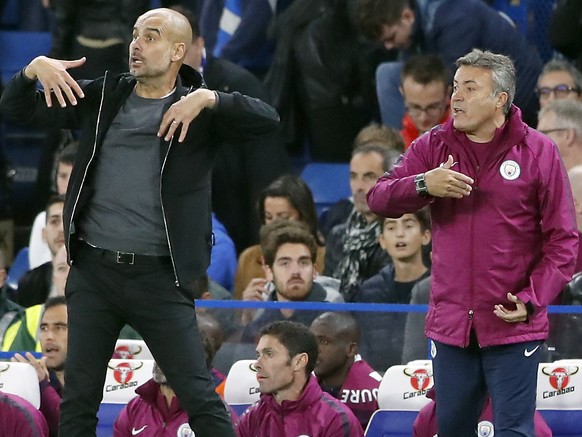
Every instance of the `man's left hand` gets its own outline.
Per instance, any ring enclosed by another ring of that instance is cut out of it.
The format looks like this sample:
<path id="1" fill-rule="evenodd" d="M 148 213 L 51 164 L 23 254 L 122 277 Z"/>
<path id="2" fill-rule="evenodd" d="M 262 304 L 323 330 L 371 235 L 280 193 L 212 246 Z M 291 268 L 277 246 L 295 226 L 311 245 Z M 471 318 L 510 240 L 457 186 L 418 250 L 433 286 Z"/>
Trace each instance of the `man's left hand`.
<path id="1" fill-rule="evenodd" d="M 186 136 L 190 124 L 200 113 L 203 109 L 207 108 L 212 109 L 216 103 L 216 94 L 210 90 L 201 88 L 183 97 L 177 102 L 170 106 L 164 115 L 157 136 L 162 137 L 167 141 L 171 140 L 178 128 L 181 128 L 180 135 L 177 142 L 183 142 Z"/>
<path id="2" fill-rule="evenodd" d="M 517 309 L 513 310 L 507 309 L 504 305 L 500 304 L 494 306 L 494 313 L 496 316 L 509 323 L 514 323 L 526 321 L 528 315 L 526 305 L 516 296 L 511 293 L 507 293 L 507 297 L 510 302 L 515 303 Z"/>

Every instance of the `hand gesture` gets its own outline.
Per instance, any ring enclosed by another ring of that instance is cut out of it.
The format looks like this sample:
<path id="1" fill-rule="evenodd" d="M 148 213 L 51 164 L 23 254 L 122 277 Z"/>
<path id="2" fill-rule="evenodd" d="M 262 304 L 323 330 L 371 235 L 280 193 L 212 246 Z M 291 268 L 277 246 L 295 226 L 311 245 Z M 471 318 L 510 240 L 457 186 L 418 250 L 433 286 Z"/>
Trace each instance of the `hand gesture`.
<path id="1" fill-rule="evenodd" d="M 201 88 L 183 97 L 169 108 L 164 115 L 157 135 L 160 137 L 164 136 L 165 141 L 170 141 L 179 127 L 181 127 L 180 135 L 177 142 L 183 142 L 186 136 L 190 124 L 200 113 L 205 108 L 213 108 L 216 103 L 216 96 L 213 91 Z"/>
<path id="2" fill-rule="evenodd" d="M 263 301 L 263 295 L 267 295 L 268 291 L 266 287 L 268 281 L 263 278 L 253 278 L 243 292 L 242 297 L 242 301 Z M 255 309 L 244 309 L 242 315 L 241 319 L 241 323 L 244 325 L 248 324 L 253 318 L 255 313 Z"/>
<path id="3" fill-rule="evenodd" d="M 516 296 L 511 293 L 507 293 L 508 300 L 516 305 L 516 310 L 510 310 L 504 307 L 504 305 L 500 304 L 494 306 L 494 313 L 496 316 L 509 323 L 523 322 L 523 321 L 527 320 L 527 309 L 524 303 Z"/>
<path id="4" fill-rule="evenodd" d="M 447 161 L 436 168 L 425 173 L 425 181 L 428 192 L 431 196 L 438 197 L 461 198 L 468 196 L 472 190 L 473 179 L 461 173 L 451 170 L 452 167 L 456 164 L 453 160 L 452 155 L 449 155 Z"/>
<path id="5" fill-rule="evenodd" d="M 36 370 L 39 382 L 49 379 L 49 372 L 46 363 L 46 357 L 42 357 L 39 361 L 30 352 L 26 352 L 26 358 L 17 352 L 11 359 L 12 362 L 16 362 L 27 363 L 33 366 Z"/>
<path id="6" fill-rule="evenodd" d="M 49 58 L 45 56 L 41 56 L 36 58 L 25 68 L 24 73 L 28 78 L 39 81 L 44 90 L 45 97 L 48 107 L 52 107 L 52 98 L 51 93 L 53 91 L 61 107 L 66 107 L 67 103 L 65 96 L 72 105 L 77 105 L 77 100 L 76 96 L 83 98 L 84 94 L 80 86 L 70 75 L 67 70 L 73 68 L 79 67 L 85 63 L 86 57 L 71 61 L 60 60 Z"/>

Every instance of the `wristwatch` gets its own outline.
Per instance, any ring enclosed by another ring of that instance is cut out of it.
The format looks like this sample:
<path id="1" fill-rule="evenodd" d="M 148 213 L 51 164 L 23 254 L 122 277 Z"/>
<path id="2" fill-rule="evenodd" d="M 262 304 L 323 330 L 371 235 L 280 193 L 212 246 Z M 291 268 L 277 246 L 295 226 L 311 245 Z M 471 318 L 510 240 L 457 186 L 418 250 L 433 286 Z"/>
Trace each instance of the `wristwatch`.
<path id="1" fill-rule="evenodd" d="M 421 172 L 421 174 L 416 175 L 414 179 L 415 187 L 417 194 L 422 197 L 428 197 L 429 193 L 426 184 L 425 178 L 425 174 Z"/>

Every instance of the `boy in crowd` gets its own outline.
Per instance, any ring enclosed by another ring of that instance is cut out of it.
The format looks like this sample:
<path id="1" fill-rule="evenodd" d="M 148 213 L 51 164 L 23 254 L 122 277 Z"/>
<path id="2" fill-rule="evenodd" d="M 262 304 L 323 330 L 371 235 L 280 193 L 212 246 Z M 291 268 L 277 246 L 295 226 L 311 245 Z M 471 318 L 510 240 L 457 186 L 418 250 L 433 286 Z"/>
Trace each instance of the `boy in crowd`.
<path id="1" fill-rule="evenodd" d="M 386 266 L 376 275 L 365 281 L 361 285 L 350 290 L 350 300 L 354 302 L 410 304 L 412 289 L 416 283 L 429 275 L 430 271 L 423 261 L 423 247 L 428 245 L 431 241 L 430 218 L 428 210 L 425 208 L 413 213 L 406 214 L 397 219 L 385 218 L 381 220 L 382 230 L 379 239 L 381 247 L 392 257 L 393 263 Z M 356 312 L 355 316 L 363 331 L 363 353 L 373 367 L 378 370 L 384 370 L 391 365 L 400 363 L 404 338 L 403 331 L 406 313 L 364 313 Z"/>

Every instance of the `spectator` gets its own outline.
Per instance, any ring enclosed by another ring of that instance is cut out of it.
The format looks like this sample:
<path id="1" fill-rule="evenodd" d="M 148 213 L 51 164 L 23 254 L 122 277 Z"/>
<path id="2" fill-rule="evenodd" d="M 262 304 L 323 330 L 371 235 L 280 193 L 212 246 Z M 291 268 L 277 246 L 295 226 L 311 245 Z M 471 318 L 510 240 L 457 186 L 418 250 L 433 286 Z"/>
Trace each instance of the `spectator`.
<path id="1" fill-rule="evenodd" d="M 380 246 L 378 239 L 380 232 L 380 224 L 379 217 L 371 212 L 366 201 L 366 194 L 380 176 L 386 172 L 391 166 L 391 154 L 386 147 L 375 144 L 368 144 L 354 149 L 350 163 L 350 187 L 354 203 L 354 207 L 345 223 L 335 226 L 330 233 L 326 243 L 326 252 L 324 274 L 341 280 L 340 290 L 343 294 L 349 287 L 378 273 L 380 269 L 390 262 L 390 258 Z"/>
<path id="2" fill-rule="evenodd" d="M 148 9 L 149 2 L 145 0 L 87 0 L 79 4 L 65 0 L 51 0 L 51 5 L 55 13 L 55 24 L 53 28 L 53 39 L 50 57 L 65 60 L 71 60 L 86 57 L 86 63 L 72 72 L 76 79 L 95 79 L 103 75 L 107 71 L 114 73 L 120 73 L 128 70 L 127 59 L 127 46 L 131 38 L 132 27 L 136 19 Z"/>
<path id="3" fill-rule="evenodd" d="M 579 165 L 568 170 L 568 176 L 572 192 L 574 205 L 575 209 L 579 240 L 578 255 L 574 273 L 582 272 L 582 165 Z"/>
<path id="4" fill-rule="evenodd" d="M 314 237 L 304 225 L 296 221 L 275 221 L 265 226 L 261 231 L 261 246 L 264 256 L 267 280 L 272 284 L 272 288 L 265 285 L 249 285 L 243 295 L 243 300 L 252 301 L 261 301 L 266 300 L 284 302 L 289 301 L 318 302 L 329 301 L 334 302 L 343 301 L 339 293 L 325 289 L 322 285 L 313 281 L 317 274 L 314 264 L 316 257 L 316 245 Z M 258 313 L 252 322 L 253 310 L 243 310 L 242 323 L 247 324 L 242 336 L 242 340 L 249 343 L 255 342 L 260 329 L 272 321 L 289 320 L 309 325 L 320 312 L 309 310 L 295 311 L 291 309 L 282 309 L 278 310 L 267 310 Z"/>
<path id="5" fill-rule="evenodd" d="M 428 246 L 431 240 L 430 215 L 425 207 L 413 213 L 405 214 L 398 219 L 386 218 L 381 219 L 382 230 L 379 239 L 381 247 L 391 256 L 392 263 L 383 268 L 379 273 L 350 290 L 349 300 L 360 303 L 381 303 L 410 304 L 412 288 L 419 282 L 430 275 L 430 271 L 423 261 L 423 248 Z M 403 350 L 406 313 L 378 313 L 356 312 L 354 314 L 363 332 L 362 353 L 374 369 L 383 371 L 392 365 L 400 364 Z"/>
<path id="6" fill-rule="evenodd" d="M 274 47 L 274 42 L 268 38 L 267 31 L 270 23 L 275 13 L 275 2 L 259 1 L 223 0 L 205 1 L 201 13 L 200 19 L 201 33 L 206 42 L 207 50 L 218 58 L 222 58 L 241 66 L 262 78 L 271 63 Z"/>
<path id="7" fill-rule="evenodd" d="M 536 91 L 539 98 L 539 105 L 542 109 L 549 103 L 556 99 L 566 99 L 580 101 L 582 100 L 582 73 L 575 67 L 567 61 L 558 59 L 553 59 L 544 65 L 538 80 Z"/>
<path id="8" fill-rule="evenodd" d="M 305 0 L 293 0 L 292 4 L 275 20 L 273 27 L 277 44 L 272 63 L 265 79 L 265 83 L 272 97 L 272 102 L 281 115 L 283 133 L 289 149 L 296 153 L 303 151 L 307 139 L 311 160 L 330 162 L 349 162 L 353 141 L 358 132 L 372 120 L 376 104 L 373 88 L 368 89 L 373 79 L 374 62 L 370 59 L 375 45 L 362 39 L 353 17 L 353 1 Z"/>
<path id="9" fill-rule="evenodd" d="M 153 437 L 162 435 L 181 436 L 195 436 L 188 423 L 188 415 L 182 408 L 178 398 L 158 364 L 154 362 L 153 377 L 135 390 L 138 395 L 125 406 L 115 421 L 113 431 L 113 437 L 130 437 L 138 434 L 137 430 L 143 430 L 138 433 L 144 437 Z M 201 329 L 200 331 L 204 347 L 206 363 L 210 371 L 213 357 L 216 351 L 214 343 L 205 330 Z M 236 423 L 236 413 L 225 404 L 229 412 L 232 423 Z"/>
<path id="10" fill-rule="evenodd" d="M 390 149 L 387 153 L 390 166 L 396 161 L 403 150 L 405 145 L 401 134 L 395 129 L 373 122 L 360 130 L 354 141 L 354 150 L 364 145 L 379 146 L 384 146 L 388 149 Z M 353 197 L 341 199 L 319 216 L 319 229 L 326 240 L 331 231 L 335 226 L 346 222 L 354 207 Z"/>
<path id="11" fill-rule="evenodd" d="M 47 424 L 41 412 L 37 410 L 34 406 L 24 399 L 17 395 L 6 393 L 0 391 L 0 423 L 2 423 L 2 432 L 8 436 L 31 437 L 49 437 Z"/>
<path id="12" fill-rule="evenodd" d="M 57 253 L 64 245 L 63 209 L 65 199 L 64 195 L 58 195 L 50 198 L 47 204 L 45 212 L 46 216 L 46 221 L 42 233 L 43 241 L 48 245 L 51 255 L 51 260 L 29 271 L 19 279 L 17 290 L 11 291 L 14 297 L 14 301 L 26 308 L 36 305 L 44 303 L 48 297 L 56 295 L 56 291 L 52 285 L 53 263 Z"/>
<path id="13" fill-rule="evenodd" d="M 571 60 L 578 69 L 582 69 L 582 3 L 577 0 L 560 0 L 555 3 L 547 31 L 548 38 L 552 46 L 559 52 Z"/>
<path id="14" fill-rule="evenodd" d="M 323 272 L 324 268 L 323 264 L 325 256 L 325 247 L 317 225 L 317 215 L 312 193 L 309 187 L 299 176 L 288 174 L 280 177 L 261 192 L 257 203 L 258 215 L 262 225 L 267 224 L 277 219 L 299 220 L 307 225 L 317 244 L 316 268 L 318 272 Z M 241 299 L 245 289 L 252 284 L 264 286 L 266 282 L 263 264 L 263 256 L 260 245 L 254 245 L 244 250 L 240 256 L 235 281 L 235 290 L 234 295 L 235 299 Z"/>
<path id="15" fill-rule="evenodd" d="M 436 394 L 433 387 L 425 395 L 433 401 L 425 405 L 419 412 L 413 424 L 413 437 L 433 437 L 438 435 L 436 411 Z M 493 413 L 493 409 L 490 397 L 487 397 L 486 401 L 480 416 L 478 425 L 475 432 L 479 436 L 491 436 L 498 435 L 500 431 L 495 432 Z M 534 420 L 536 437 L 552 437 L 552 432 L 541 414 L 535 410 Z"/>
<path id="16" fill-rule="evenodd" d="M 542 343 L 548 336 L 547 306 L 556 298 L 574 270 L 578 241 L 570 189 L 558 150 L 548 138 L 529 127 L 521 119 L 519 109 L 512 105 L 515 88 L 515 69 L 509 57 L 475 49 L 457 60 L 452 97 L 452 119 L 416 141 L 390 173 L 381 178 L 367 195 L 371 211 L 387 217 L 398 217 L 430 204 L 434 253 L 431 274 L 431 296 L 425 331 L 433 344 L 431 350 L 435 385 L 439 396 L 438 429 L 442 435 L 467 436 L 473 433 L 488 393 L 495 407 L 494 418 L 499 435 L 533 435 L 537 375 Z"/>
<path id="17" fill-rule="evenodd" d="M 307 327 L 297 323 L 286 321 L 272 323 L 262 329 L 256 349 L 257 355 L 256 368 L 261 399 L 249 408 L 236 424 L 237 437 L 289 436 L 307 435 L 311 437 L 363 436 L 362 428 L 349 408 L 328 394 L 323 392 L 312 373 L 317 362 L 318 354 L 317 340 Z"/>
<path id="18" fill-rule="evenodd" d="M 212 366 L 215 355 L 221 347 L 225 336 L 225 333 L 219 321 L 209 312 L 199 311 L 202 309 L 197 309 L 197 321 L 199 329 L 202 333 L 207 360 L 207 364 L 214 382 L 216 392 L 224 399 L 224 389 L 226 378 L 226 376 Z"/>
<path id="19" fill-rule="evenodd" d="M 373 413 L 379 408 L 377 400 L 378 390 L 382 377 L 357 353 L 360 339 L 360 330 L 355 319 L 347 313 L 340 313 L 326 312 L 316 318 L 312 323 L 310 329 L 318 341 L 318 358 L 314 371 L 320 386 L 324 392 L 328 393 L 348 406 L 359 421 L 363 429 L 365 429 Z"/>
<path id="20" fill-rule="evenodd" d="M 445 122 L 451 117 L 449 108 L 451 88 L 450 83 L 450 73 L 440 58 L 435 55 L 418 55 L 410 58 L 404 63 L 401 74 L 401 92 L 406 110 L 402 123 L 401 133 L 405 143 L 405 148 L 409 147 L 413 140 L 437 125 Z"/>
<path id="21" fill-rule="evenodd" d="M 28 350 L 32 350 L 41 351 L 40 330 L 40 325 L 41 315 L 44 313 L 45 303 L 31 306 L 26 309 L 23 318 L 18 322 L 13 324 L 7 331 L 4 339 L 3 350 L 21 351 Z M 54 292 L 54 297 L 61 297 L 65 295 L 65 286 L 70 268 L 67 262 L 67 256 L 65 246 L 62 246 L 57 253 L 53 261 L 52 271 L 51 288 Z"/>
<path id="22" fill-rule="evenodd" d="M 222 143 L 216 152 L 215 165 L 212 175 L 212 207 L 219 220 L 223 223 L 234 242 L 239 253 L 256 242 L 258 238 L 259 222 L 255 210 L 256 199 L 262 190 L 278 177 L 290 171 L 291 164 L 280 133 L 276 133 L 266 138 L 262 138 L 258 141 L 234 141 Z M 186 54 L 185 62 L 203 75 L 209 89 L 225 92 L 237 92 L 269 102 L 268 91 L 256 76 L 242 67 L 222 58 L 214 56 L 211 52 L 206 50 L 205 40 L 201 35 L 197 17 L 190 11 L 179 5 L 171 7 L 187 17 L 193 29 L 193 42 Z M 232 291 L 232 287 L 225 287 Z"/>
<path id="23" fill-rule="evenodd" d="M 64 296 L 49 298 L 45 304 L 39 327 L 39 335 L 42 357 L 39 361 L 29 351 L 24 356 L 18 353 L 13 357 L 11 361 L 29 363 L 35 368 L 39 380 L 41 397 L 40 410 L 46 419 L 51 437 L 57 437 L 62 392 L 65 382 L 64 376 L 67 353 L 68 323 L 66 300 Z"/>
<path id="24" fill-rule="evenodd" d="M 43 239 L 42 235 L 46 220 L 46 211 L 43 211 L 36 216 L 33 224 L 30 236 L 29 245 L 29 265 L 31 270 L 47 262 L 51 262 L 52 256 L 51 251 L 48 245 Z M 78 142 L 74 141 L 67 144 L 57 156 L 55 166 L 56 167 L 55 182 L 56 191 L 57 195 L 65 195 L 78 147 Z"/>
<path id="25" fill-rule="evenodd" d="M 557 146 L 561 156 L 562 160 L 567 171 L 578 165 L 582 165 L 582 101 L 574 101 L 562 99 L 551 102 L 544 106 L 539 114 L 539 120 L 537 126 L 537 130 L 547 135 Z"/>
<path id="26" fill-rule="evenodd" d="M 475 48 L 485 50 L 500 51 L 514 60 L 517 71 L 517 80 L 516 103 L 523 111 L 525 120 L 534 121 L 537 110 L 537 104 L 534 93 L 536 82 L 542 67 L 542 62 L 538 53 L 528 42 L 524 34 L 504 15 L 498 12 L 481 0 L 448 0 L 437 2 L 406 0 L 359 0 L 359 22 L 363 33 L 370 38 L 382 42 L 386 48 L 399 49 L 401 62 L 405 60 L 413 54 L 432 54 L 440 56 L 448 67 L 452 69 L 457 58 Z M 383 123 L 396 128 L 400 128 L 404 110 L 402 95 L 398 91 L 400 71 L 402 67 L 402 62 L 381 64 L 376 73 L 377 91 Z"/>

